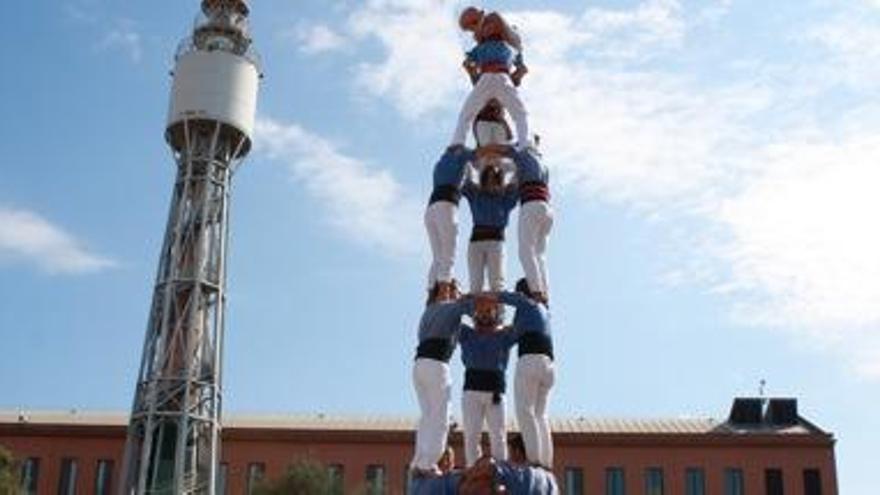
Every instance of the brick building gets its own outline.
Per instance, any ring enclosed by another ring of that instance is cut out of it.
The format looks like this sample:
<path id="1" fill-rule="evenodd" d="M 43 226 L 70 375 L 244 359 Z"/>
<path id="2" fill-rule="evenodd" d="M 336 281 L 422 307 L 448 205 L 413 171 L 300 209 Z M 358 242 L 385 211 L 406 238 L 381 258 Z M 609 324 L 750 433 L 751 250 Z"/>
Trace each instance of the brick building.
<path id="1" fill-rule="evenodd" d="M 798 415 L 795 400 L 736 399 L 728 419 L 600 420 L 579 418 L 553 420 L 557 475 L 564 494 L 612 495 L 837 495 L 834 437 Z M 348 494 L 368 484 L 378 493 L 404 494 L 407 463 L 412 452 L 414 420 L 382 418 L 337 418 L 320 416 L 294 416 L 230 417 L 225 423 L 221 475 L 223 494 L 244 495 L 260 479 L 280 476 L 292 460 L 307 458 L 325 463 L 343 481 Z M 121 414 L 0 412 L 0 444 L 11 450 L 20 461 L 24 493 L 51 494 L 114 494 L 124 445 L 127 417 Z M 462 460 L 460 435 L 451 438 Z"/>

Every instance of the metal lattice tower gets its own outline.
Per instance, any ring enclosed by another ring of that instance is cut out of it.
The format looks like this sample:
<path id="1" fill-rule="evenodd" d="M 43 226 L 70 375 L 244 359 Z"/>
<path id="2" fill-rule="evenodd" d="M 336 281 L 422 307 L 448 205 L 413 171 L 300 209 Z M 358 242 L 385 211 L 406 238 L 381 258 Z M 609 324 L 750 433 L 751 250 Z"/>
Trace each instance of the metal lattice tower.
<path id="1" fill-rule="evenodd" d="M 248 28 L 248 6 L 244 0 L 204 0 L 191 37 L 182 42 L 176 54 L 173 85 L 166 138 L 178 166 L 128 430 L 120 494 L 215 494 L 220 448 L 221 379 L 224 326 L 225 284 L 231 176 L 250 150 L 260 72 L 259 61 L 253 53 Z"/>

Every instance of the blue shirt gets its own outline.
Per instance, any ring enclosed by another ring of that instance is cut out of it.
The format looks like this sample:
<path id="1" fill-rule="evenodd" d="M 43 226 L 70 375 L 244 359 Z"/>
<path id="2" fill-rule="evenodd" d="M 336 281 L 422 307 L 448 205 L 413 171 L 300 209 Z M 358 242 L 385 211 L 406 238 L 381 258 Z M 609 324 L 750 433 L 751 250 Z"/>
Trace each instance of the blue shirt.
<path id="1" fill-rule="evenodd" d="M 522 62 L 522 57 L 513 47 L 504 41 L 491 40 L 480 43 L 466 54 L 466 61 L 474 63 L 478 65 L 493 64 L 501 64 L 505 65 L 509 68 Z"/>
<path id="2" fill-rule="evenodd" d="M 517 466 L 508 462 L 500 461 L 497 466 L 497 473 L 496 480 L 504 485 L 508 493 L 512 495 L 558 495 L 560 490 L 552 473 L 544 469 L 530 466 Z"/>
<path id="3" fill-rule="evenodd" d="M 505 372 L 508 366 L 510 349 L 518 341 L 519 333 L 514 330 L 507 330 L 488 333 L 478 332 L 468 325 L 462 324 L 460 333 L 461 353 L 462 361 L 466 369 L 487 370 Z"/>
<path id="4" fill-rule="evenodd" d="M 451 150 L 447 149 L 435 165 L 433 175 L 433 184 L 434 188 L 442 186 L 453 186 L 460 190 L 465 178 L 466 164 L 474 160 L 474 152 L 470 150 L 461 148 Z"/>
<path id="5" fill-rule="evenodd" d="M 503 230 L 507 227 L 511 211 L 516 207 L 519 197 L 519 193 L 515 187 L 508 187 L 498 194 L 489 194 L 473 182 L 466 182 L 461 192 L 468 200 L 475 226 L 497 227 Z"/>
<path id="6" fill-rule="evenodd" d="M 514 328 L 520 333 L 533 332 L 551 336 L 550 313 L 546 306 L 531 299 L 520 293 L 510 292 L 501 292 L 498 297 L 500 302 L 514 307 L 516 310 L 513 322 Z"/>
<path id="7" fill-rule="evenodd" d="M 460 473 L 456 472 L 452 472 L 439 477 L 429 478 L 413 478 L 410 485 L 410 489 L 409 493 L 412 495 L 458 495 L 458 486 L 460 479 Z"/>
<path id="8" fill-rule="evenodd" d="M 549 184 L 549 171 L 541 162 L 536 152 L 528 149 L 523 150 L 515 153 L 514 157 L 514 161 L 517 167 L 518 179 L 520 183 L 535 182 L 539 182 L 545 184 Z"/>
<path id="9" fill-rule="evenodd" d="M 420 321 L 418 335 L 419 343 L 429 339 L 450 339 L 454 344 L 458 337 L 462 315 L 473 312 L 473 300 L 469 298 L 463 298 L 456 301 L 435 303 L 426 306 Z"/>

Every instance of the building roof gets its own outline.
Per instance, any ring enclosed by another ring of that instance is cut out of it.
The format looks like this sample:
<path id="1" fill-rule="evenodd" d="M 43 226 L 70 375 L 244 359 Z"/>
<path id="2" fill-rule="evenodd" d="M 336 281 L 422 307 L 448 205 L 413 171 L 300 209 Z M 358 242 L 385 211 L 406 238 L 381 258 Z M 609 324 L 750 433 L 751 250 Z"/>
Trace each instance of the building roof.
<path id="1" fill-rule="evenodd" d="M 760 425 L 746 427 L 733 425 L 726 421 L 709 418 L 668 418 L 664 419 L 582 418 L 557 418 L 551 420 L 552 431 L 559 434 L 634 435 L 730 435 L 745 434 L 799 436 L 830 435 L 806 420 L 801 419 L 797 424 L 784 427 Z M 223 424 L 225 429 L 257 430 L 334 431 L 410 432 L 415 429 L 416 419 L 412 417 L 372 416 L 350 416 L 311 414 L 307 415 L 230 415 L 225 418 Z M 19 424 L 37 426 L 109 426 L 125 427 L 128 423 L 128 415 L 120 412 L 72 411 L 0 411 L 0 425 Z M 509 430 L 516 431 L 515 424 L 511 424 Z"/>

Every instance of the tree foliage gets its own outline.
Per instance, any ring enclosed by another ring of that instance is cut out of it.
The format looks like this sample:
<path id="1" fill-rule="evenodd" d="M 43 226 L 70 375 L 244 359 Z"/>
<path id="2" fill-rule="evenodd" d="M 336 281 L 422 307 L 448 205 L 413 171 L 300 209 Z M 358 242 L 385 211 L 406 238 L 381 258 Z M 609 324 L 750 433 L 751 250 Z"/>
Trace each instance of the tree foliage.
<path id="1" fill-rule="evenodd" d="M 11 453 L 1 445 L 0 448 L 0 495 L 15 495 L 19 492 L 17 463 Z"/>
<path id="2" fill-rule="evenodd" d="M 278 479 L 265 483 L 256 490 L 256 495 L 343 495 L 343 487 L 340 482 L 333 477 L 329 469 L 320 463 L 309 460 L 299 460 L 290 465 L 285 473 Z"/>

